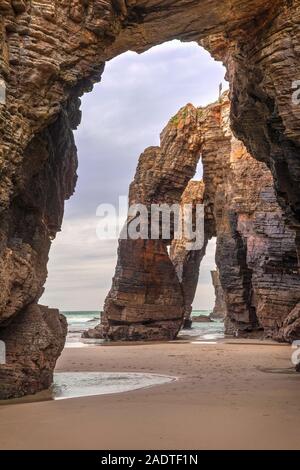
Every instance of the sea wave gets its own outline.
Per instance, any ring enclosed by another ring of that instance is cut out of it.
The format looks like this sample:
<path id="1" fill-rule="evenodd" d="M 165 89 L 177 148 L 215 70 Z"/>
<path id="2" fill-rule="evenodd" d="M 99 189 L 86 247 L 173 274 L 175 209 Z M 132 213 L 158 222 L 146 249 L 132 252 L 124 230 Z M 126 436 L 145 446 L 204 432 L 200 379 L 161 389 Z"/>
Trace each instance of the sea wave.
<path id="1" fill-rule="evenodd" d="M 69 343 L 80 342 L 82 333 L 88 329 L 94 328 L 100 321 L 101 315 L 101 311 L 82 311 L 74 312 L 68 311 L 70 312 L 63 312 L 67 319 L 68 325 L 68 333 L 67 342 Z M 194 323 L 192 329 L 180 331 L 179 339 L 197 338 L 196 337 L 202 340 L 210 340 L 224 338 L 224 324 L 220 321 L 213 321 L 215 322 L 201 323 Z M 197 316 L 201 315 L 209 317 L 211 313 L 211 310 L 194 310 L 191 316 Z"/>

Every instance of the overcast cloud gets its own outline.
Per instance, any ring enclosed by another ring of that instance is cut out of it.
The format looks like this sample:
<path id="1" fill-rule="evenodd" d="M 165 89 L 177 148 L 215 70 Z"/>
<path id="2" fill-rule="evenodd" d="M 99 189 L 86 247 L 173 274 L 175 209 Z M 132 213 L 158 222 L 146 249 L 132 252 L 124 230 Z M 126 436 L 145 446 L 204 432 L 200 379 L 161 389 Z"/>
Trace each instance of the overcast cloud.
<path id="1" fill-rule="evenodd" d="M 49 275 L 44 296 L 41 301 L 47 305 L 65 310 L 97 310 L 102 309 L 104 299 L 110 288 L 116 262 L 117 241 L 98 241 L 96 234 L 97 219 L 96 214 L 97 206 L 102 203 L 117 203 L 119 195 L 127 195 L 130 182 L 133 178 L 139 156 L 146 147 L 159 144 L 159 134 L 170 118 L 183 106 L 190 102 L 198 106 L 207 104 L 217 99 L 219 83 L 224 80 L 225 71 L 221 64 L 216 62 L 201 48 L 195 43 L 184 44 L 176 40 L 156 47 L 141 55 L 131 52 L 121 55 L 107 64 L 101 83 L 95 86 L 93 92 L 83 97 L 82 102 L 83 119 L 81 125 L 75 135 L 79 157 L 79 179 L 75 196 L 67 202 L 63 229 L 53 244 L 50 254 Z M 208 253 L 202 264 L 200 279 L 194 309 L 208 309 L 213 307 L 214 295 L 210 277 L 210 270 L 214 268 L 214 242 L 210 242 Z M 201 176 L 201 168 L 197 177 Z"/>

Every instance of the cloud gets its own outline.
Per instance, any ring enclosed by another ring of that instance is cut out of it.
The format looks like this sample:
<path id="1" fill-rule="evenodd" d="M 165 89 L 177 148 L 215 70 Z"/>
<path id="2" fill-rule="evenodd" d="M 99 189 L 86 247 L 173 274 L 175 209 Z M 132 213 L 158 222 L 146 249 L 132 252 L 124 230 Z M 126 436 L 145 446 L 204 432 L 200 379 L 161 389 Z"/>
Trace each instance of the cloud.
<path id="1" fill-rule="evenodd" d="M 54 244 L 49 263 L 49 276 L 46 287 L 46 291 L 42 301 L 52 306 L 56 306 L 63 310 L 99 310 L 110 287 L 117 256 L 117 240 L 99 240 L 96 235 L 97 219 L 72 218 L 65 220 L 63 230 L 58 236 Z"/>
<path id="2" fill-rule="evenodd" d="M 79 157 L 79 179 L 76 193 L 71 200 L 67 202 L 62 233 L 56 239 L 50 252 L 49 276 L 42 302 L 52 306 L 56 306 L 63 310 L 93 310 L 101 308 L 105 297 L 110 287 L 116 260 L 116 242 L 101 242 L 96 238 L 95 229 L 97 223 L 96 210 L 99 204 L 104 203 L 116 204 L 120 195 L 127 195 L 129 185 L 134 175 L 139 156 L 146 147 L 159 144 L 159 136 L 162 129 L 179 108 L 190 102 L 196 105 L 206 105 L 218 98 L 219 82 L 224 82 L 225 71 L 222 65 L 214 61 L 207 52 L 194 43 L 183 43 L 173 41 L 153 48 L 141 55 L 129 51 L 114 59 L 107 64 L 101 83 L 95 86 L 93 92 L 84 96 L 82 100 L 83 119 L 81 125 L 75 135 Z M 209 276 L 207 274 L 204 281 L 200 281 L 195 305 L 200 309 L 213 304 L 213 293 Z M 206 267 L 204 260 L 201 271 L 209 273 L 214 249 L 211 247 Z"/>

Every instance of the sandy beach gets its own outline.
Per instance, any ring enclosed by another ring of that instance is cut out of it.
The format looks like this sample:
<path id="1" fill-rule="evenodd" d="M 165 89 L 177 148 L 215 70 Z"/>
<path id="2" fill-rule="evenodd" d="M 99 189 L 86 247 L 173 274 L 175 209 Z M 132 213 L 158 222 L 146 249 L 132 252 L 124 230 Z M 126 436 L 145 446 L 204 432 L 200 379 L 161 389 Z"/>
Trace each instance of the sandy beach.
<path id="1" fill-rule="evenodd" d="M 147 345 L 111 345 L 82 348 L 66 348 L 57 365 L 57 371 L 92 372 L 143 372 L 168 375 L 179 378 L 175 382 L 126 393 L 69 399 L 65 400 L 7 405 L 0 406 L 0 449 L 148 449 L 298 449 L 300 440 L 300 414 L 299 391 L 300 375 L 293 371 L 290 359 L 292 350 L 289 345 L 266 344 L 249 341 L 226 341 L 214 344 L 179 342 Z"/>

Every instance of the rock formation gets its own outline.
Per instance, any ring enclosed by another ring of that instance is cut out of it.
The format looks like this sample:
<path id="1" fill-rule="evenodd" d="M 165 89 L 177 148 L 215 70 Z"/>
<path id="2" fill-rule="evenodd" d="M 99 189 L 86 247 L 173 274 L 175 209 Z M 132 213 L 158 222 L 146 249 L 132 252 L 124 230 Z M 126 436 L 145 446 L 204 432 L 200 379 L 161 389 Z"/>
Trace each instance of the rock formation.
<path id="1" fill-rule="evenodd" d="M 0 200 L 2 208 L 8 207 L 12 198 L 19 193 L 20 185 L 24 177 L 24 152 L 31 140 L 57 119 L 68 101 L 77 102 L 78 97 L 100 79 L 105 61 L 127 50 L 142 52 L 152 46 L 174 38 L 189 41 L 194 40 L 200 42 L 217 58 L 226 64 L 231 87 L 232 107 L 231 117 L 235 132 L 243 140 L 253 156 L 268 163 L 275 178 L 277 194 L 289 217 L 298 226 L 300 216 L 298 212 L 299 196 L 299 166 L 298 162 L 300 105 L 292 104 L 292 82 L 298 80 L 298 49 L 300 4 L 298 0 L 250 0 L 246 2 L 239 0 L 212 1 L 182 0 L 176 2 L 151 0 L 95 0 L 89 3 L 82 0 L 66 0 L 62 2 L 51 0 L 6 0 L 1 3 L 1 36 L 0 77 L 6 89 L 6 104 L 1 106 L 2 165 L 5 169 L 2 179 Z"/>
<path id="2" fill-rule="evenodd" d="M 280 341 L 287 341 L 292 342 L 295 340 L 299 340 L 300 336 L 300 303 L 298 302 L 294 308 L 285 319 L 278 335 L 276 339 Z"/>
<path id="3" fill-rule="evenodd" d="M 94 330 L 87 332 L 84 336 L 105 338 L 115 340 L 153 340 L 174 339 L 181 328 L 187 303 L 190 309 L 194 294 L 191 299 L 187 289 L 182 290 L 183 277 L 189 276 L 189 270 L 185 266 L 183 276 L 178 275 L 168 253 L 168 248 L 174 235 L 175 227 L 171 228 L 169 237 L 165 239 L 162 225 L 157 239 L 147 239 L 154 234 L 147 231 L 146 239 L 133 240 L 129 236 L 119 241 L 118 262 L 112 288 L 105 302 L 101 325 Z M 149 147 L 140 157 L 136 174 L 129 193 L 129 205 L 143 204 L 150 213 L 152 204 L 167 204 L 171 206 L 184 200 L 183 193 L 189 182 L 195 173 L 200 156 L 200 136 L 197 131 L 197 114 L 193 105 L 187 105 L 172 119 L 161 135 L 161 147 Z M 203 197 L 203 185 L 195 192 L 195 199 Z M 127 232 L 136 218 L 129 215 L 127 222 Z M 194 199 L 189 196 L 189 200 L 192 204 Z M 148 214 L 145 220 L 148 224 Z"/>
<path id="4" fill-rule="evenodd" d="M 96 0 L 89 2 L 82 0 L 66 0 L 59 2 L 52 0 L 3 0 L 0 5 L 0 260 L 0 317 L 1 329 L 24 312 L 29 305 L 37 303 L 44 285 L 50 242 L 60 228 L 63 211 L 63 201 L 72 194 L 76 178 L 76 154 L 71 131 L 79 124 L 78 98 L 100 80 L 106 61 L 128 50 L 142 52 L 154 45 L 176 38 L 186 41 L 196 40 L 226 65 L 231 93 L 231 121 L 235 133 L 255 159 L 267 164 L 273 176 L 276 197 L 288 221 L 289 226 L 296 231 L 296 244 L 300 252 L 300 165 L 298 156 L 300 144 L 300 106 L 297 99 L 292 100 L 293 84 L 299 79 L 300 0 L 223 0 L 179 0 L 175 2 L 151 0 Z M 236 270 L 240 260 L 244 255 L 244 239 L 251 243 L 251 237 L 246 236 L 242 240 L 235 238 L 238 255 L 231 272 Z M 244 268 L 240 292 L 245 284 L 250 284 L 251 270 Z M 252 324 L 258 320 L 252 314 Z M 244 312 L 245 321 L 249 312 Z"/>
<path id="5" fill-rule="evenodd" d="M 9 325 L 5 328 L 0 330 L 0 340 L 4 341 L 6 348 L 6 364 L 0 366 L 0 395 L 1 399 L 12 398 L 34 393 L 49 388 L 53 380 L 53 371 L 57 358 L 62 352 L 65 342 L 65 337 L 67 333 L 67 324 L 65 318 L 56 310 L 37 305 L 31 305 L 11 321 Z"/>
<path id="6" fill-rule="evenodd" d="M 227 314 L 227 310 L 224 293 L 220 280 L 220 275 L 218 270 L 214 270 L 216 271 L 211 271 L 211 275 L 212 281 L 215 291 L 215 304 L 214 309 L 211 315 L 212 320 L 213 319 L 223 319 L 225 318 Z"/>
<path id="7" fill-rule="evenodd" d="M 168 240 L 120 240 L 118 263 L 112 289 L 106 301 L 101 326 L 87 335 L 121 340 L 175 338 L 184 320 L 188 325 L 198 280 L 200 264 L 205 252 L 208 240 L 217 236 L 217 247 L 216 260 L 220 276 L 219 287 L 221 293 L 227 333 L 238 335 L 262 331 L 264 335 L 279 339 L 290 340 L 299 327 L 299 321 L 297 305 L 300 300 L 300 286 L 295 239 L 296 233 L 286 225 L 282 211 L 276 200 L 272 176 L 266 165 L 255 160 L 247 151 L 244 145 L 233 136 L 229 124 L 230 102 L 226 92 L 218 102 L 205 108 L 198 108 L 188 105 L 172 118 L 162 134 L 160 148 L 149 148 L 141 155 L 135 179 L 130 188 L 130 204 L 140 204 L 165 203 L 171 204 L 181 201 L 182 205 L 192 202 L 194 209 L 198 203 L 205 205 L 205 221 L 203 243 L 200 250 L 186 250 L 186 238 L 172 241 L 169 257 L 167 249 Z M 192 181 L 188 182 L 196 168 L 200 153 L 203 165 L 203 182 Z M 133 223 L 130 217 L 127 224 Z"/>
<path id="8" fill-rule="evenodd" d="M 192 321 L 192 323 L 213 323 L 211 316 L 203 315 L 199 315 L 197 316 L 193 316 Z"/>

